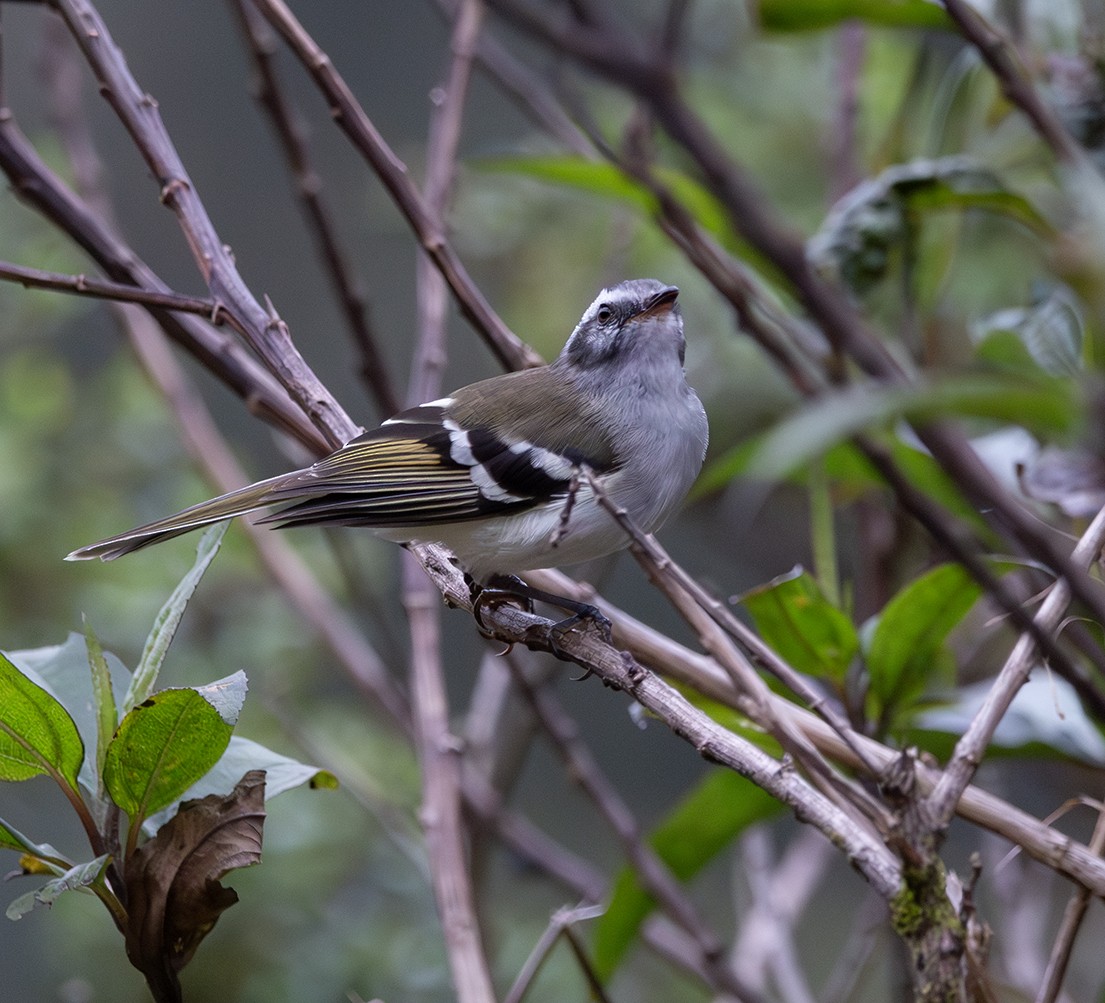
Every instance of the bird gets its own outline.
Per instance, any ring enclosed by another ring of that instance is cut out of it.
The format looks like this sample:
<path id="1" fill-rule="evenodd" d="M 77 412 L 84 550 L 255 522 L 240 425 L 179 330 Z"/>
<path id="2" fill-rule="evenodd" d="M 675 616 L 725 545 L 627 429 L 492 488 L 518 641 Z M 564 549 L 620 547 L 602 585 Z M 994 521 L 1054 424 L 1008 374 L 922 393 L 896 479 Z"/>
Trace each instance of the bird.
<path id="1" fill-rule="evenodd" d="M 451 550 L 477 593 L 488 599 L 505 595 L 551 602 L 582 617 L 605 621 L 594 607 L 531 589 L 516 575 L 527 570 L 575 564 L 623 549 L 630 539 L 597 497 L 588 477 L 646 533 L 656 530 L 684 499 L 703 465 L 708 441 L 707 413 L 684 373 L 685 339 L 677 287 L 652 279 L 632 279 L 604 288 L 588 307 L 557 358 L 547 365 L 491 377 L 398 413 L 308 467 L 254 483 L 70 553 L 66 560 L 112 559 L 213 523 L 262 509 L 271 510 L 258 522 L 280 528 L 308 525 L 369 527 L 380 537 L 401 544 L 438 542 Z"/>

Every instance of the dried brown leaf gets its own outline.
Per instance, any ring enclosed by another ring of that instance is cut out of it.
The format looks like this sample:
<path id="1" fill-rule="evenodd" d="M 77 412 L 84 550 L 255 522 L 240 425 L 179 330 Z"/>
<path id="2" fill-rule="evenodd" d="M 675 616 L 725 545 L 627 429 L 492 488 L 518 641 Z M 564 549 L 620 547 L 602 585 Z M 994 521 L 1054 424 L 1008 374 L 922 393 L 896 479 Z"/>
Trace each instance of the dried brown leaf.
<path id="1" fill-rule="evenodd" d="M 218 880 L 233 869 L 252 865 L 260 860 L 264 811 L 265 772 L 255 770 L 247 772 L 228 796 L 213 795 L 182 803 L 177 814 L 129 858 L 125 868 L 128 921 L 125 949 L 132 964 L 144 974 L 156 1000 L 180 1001 L 181 993 L 177 974 L 191 959 L 200 942 L 213 927 L 220 914 L 238 900 L 237 894 Z"/>

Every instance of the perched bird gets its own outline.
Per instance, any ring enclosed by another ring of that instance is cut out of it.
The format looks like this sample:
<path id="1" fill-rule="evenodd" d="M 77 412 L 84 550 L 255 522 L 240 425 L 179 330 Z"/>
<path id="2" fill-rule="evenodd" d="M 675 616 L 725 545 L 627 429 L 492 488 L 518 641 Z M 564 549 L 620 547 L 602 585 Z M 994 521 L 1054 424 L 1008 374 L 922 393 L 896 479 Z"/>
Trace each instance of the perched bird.
<path id="1" fill-rule="evenodd" d="M 259 521 L 282 527 L 305 525 L 366 526 L 391 542 L 439 542 L 449 547 L 476 583 L 534 568 L 572 564 L 621 549 L 629 540 L 610 514 L 601 507 L 581 469 L 588 468 L 615 504 L 624 507 L 636 524 L 648 532 L 658 527 L 683 499 L 702 466 L 708 437 L 707 420 L 700 400 L 685 380 L 683 323 L 677 303 L 678 288 L 639 278 L 604 289 L 588 308 L 557 359 L 548 366 L 492 377 L 398 414 L 305 469 L 261 481 L 71 553 L 67 559 L 113 558 L 206 525 L 259 509 L 281 506 Z M 580 613 L 578 603 L 556 603 Z"/>

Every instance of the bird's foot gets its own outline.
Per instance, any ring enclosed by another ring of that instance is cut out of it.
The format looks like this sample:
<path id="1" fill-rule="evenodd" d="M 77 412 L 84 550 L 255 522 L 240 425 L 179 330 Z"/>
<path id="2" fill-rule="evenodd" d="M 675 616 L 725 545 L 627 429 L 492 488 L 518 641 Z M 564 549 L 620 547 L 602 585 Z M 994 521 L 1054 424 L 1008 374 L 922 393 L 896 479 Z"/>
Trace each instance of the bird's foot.
<path id="1" fill-rule="evenodd" d="M 560 596 L 534 588 L 515 576 L 496 575 L 489 579 L 488 585 L 481 589 L 474 599 L 473 612 L 479 630 L 486 637 L 492 636 L 482 618 L 482 609 L 486 604 L 518 601 L 527 612 L 532 612 L 534 602 L 542 602 L 570 612 L 572 615 L 554 623 L 547 630 L 546 639 L 553 654 L 563 660 L 568 660 L 558 641 L 581 625 L 591 623 L 606 643 L 612 643 L 611 622 L 595 605 Z"/>

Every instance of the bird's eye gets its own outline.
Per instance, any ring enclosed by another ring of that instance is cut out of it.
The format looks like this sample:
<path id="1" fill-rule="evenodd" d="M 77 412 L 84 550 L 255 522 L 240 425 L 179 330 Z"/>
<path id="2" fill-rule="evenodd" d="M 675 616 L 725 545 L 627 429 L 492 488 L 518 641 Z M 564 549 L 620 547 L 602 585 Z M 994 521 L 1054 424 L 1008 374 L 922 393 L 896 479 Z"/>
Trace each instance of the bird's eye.
<path id="1" fill-rule="evenodd" d="M 614 316 L 614 312 L 610 306 L 606 304 L 602 304 L 597 311 L 596 317 L 599 323 L 604 325 L 610 323 Z"/>

